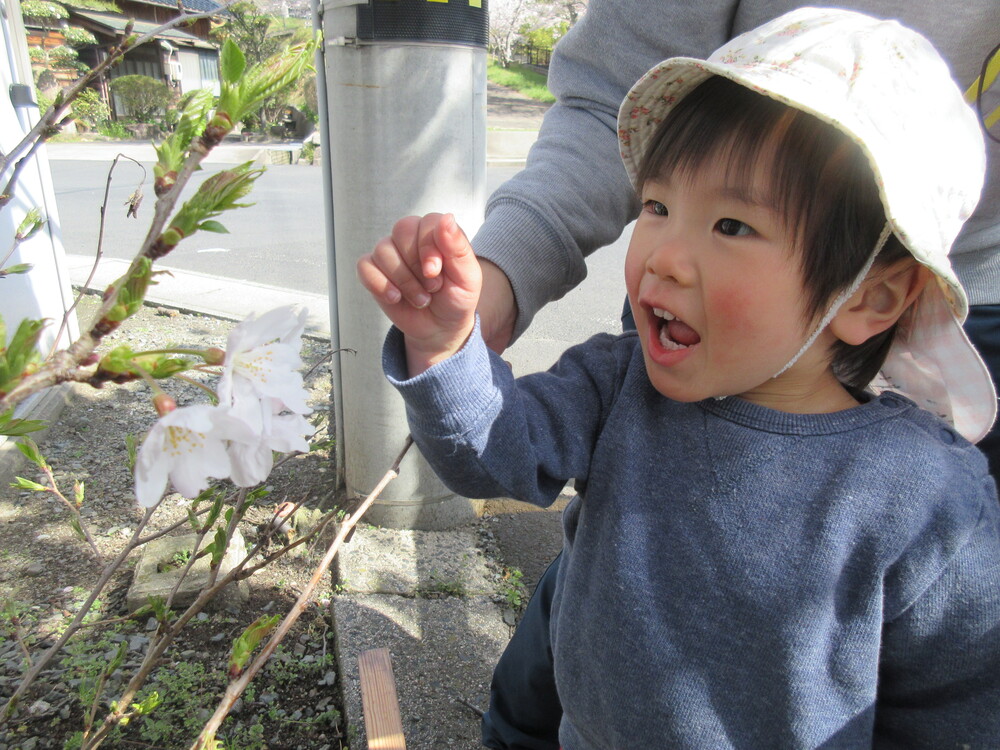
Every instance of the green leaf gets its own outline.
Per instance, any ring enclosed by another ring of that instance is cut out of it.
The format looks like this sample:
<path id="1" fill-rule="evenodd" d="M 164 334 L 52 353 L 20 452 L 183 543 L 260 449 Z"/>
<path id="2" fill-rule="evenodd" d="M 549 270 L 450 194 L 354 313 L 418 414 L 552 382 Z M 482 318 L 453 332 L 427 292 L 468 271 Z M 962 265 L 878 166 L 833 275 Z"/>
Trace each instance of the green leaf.
<path id="1" fill-rule="evenodd" d="M 6 413 L 0 414 L 0 435 L 11 437 L 19 437 L 29 433 L 45 429 L 46 423 L 40 420 L 30 420 L 14 418 L 14 409 L 10 408 Z"/>
<path id="2" fill-rule="evenodd" d="M 220 56 L 220 68 L 223 81 L 229 83 L 235 83 L 239 81 L 246 67 L 246 60 L 242 51 L 229 37 L 223 45 Z"/>
<path id="3" fill-rule="evenodd" d="M 199 229 L 217 233 L 229 233 L 229 230 L 219 222 L 212 220 L 211 220 L 200 223 Z"/>
<path id="4" fill-rule="evenodd" d="M 78 480 L 74 482 L 74 497 L 77 508 L 81 507 L 84 503 L 85 487 L 84 483 Z"/>
<path id="5" fill-rule="evenodd" d="M 127 273 L 117 295 L 116 304 L 106 316 L 109 321 L 120 322 L 135 314 L 142 306 L 152 273 L 152 261 L 144 257 L 137 260 L 134 265 Z M 116 281 L 116 285 L 120 282 Z"/>
<path id="6" fill-rule="evenodd" d="M 210 549 L 212 558 L 211 567 L 216 569 L 221 562 L 225 554 L 227 545 L 227 539 L 225 530 L 221 527 L 216 530 L 215 538 L 212 544 L 205 549 Z"/>
<path id="7" fill-rule="evenodd" d="M 152 610 L 157 620 L 162 623 L 169 623 L 171 611 L 166 606 L 166 601 L 162 596 L 152 595 L 147 598 L 147 604 Z"/>
<path id="8" fill-rule="evenodd" d="M 47 487 L 22 477 L 15 477 L 15 482 L 12 482 L 10 486 L 15 488 L 36 491 L 47 491 Z"/>
<path id="9" fill-rule="evenodd" d="M 117 652 L 104 669 L 104 673 L 106 676 L 110 676 L 121 667 L 128 649 L 128 641 L 122 641 L 119 645 Z"/>
<path id="10" fill-rule="evenodd" d="M 26 319 L 21 321 L 5 350 L 0 347 L 0 393 L 9 392 L 21 379 L 25 375 L 35 372 L 40 356 L 36 348 L 39 337 L 47 324 L 47 320 L 34 320 Z"/>
<path id="11" fill-rule="evenodd" d="M 253 652 L 265 636 L 276 626 L 280 619 L 280 615 L 265 616 L 260 617 L 245 630 L 234 642 L 229 661 L 228 669 L 230 678 L 239 676 Z"/>
<path id="12" fill-rule="evenodd" d="M 0 270 L 0 277 L 2 277 L 10 275 L 25 274 L 32 270 L 33 265 L 29 263 L 22 263 L 9 266 Z"/>
<path id="13" fill-rule="evenodd" d="M 25 217 L 19 225 L 14 236 L 18 240 L 25 240 L 31 237 L 40 229 L 44 226 L 46 219 L 42 216 L 41 211 L 37 206 L 28 211 Z"/>
<path id="14" fill-rule="evenodd" d="M 72 529 L 76 534 L 80 540 L 87 541 L 85 533 L 79 519 L 75 518 L 71 518 L 69 522 Z"/>
<path id="15" fill-rule="evenodd" d="M 47 468 L 47 464 L 36 443 L 29 438 L 24 438 L 16 443 L 18 450 L 30 461 L 38 466 L 43 470 Z"/>
<path id="16" fill-rule="evenodd" d="M 132 703 L 131 708 L 139 715 L 145 715 L 150 713 L 158 707 L 162 701 L 160 696 L 157 691 L 152 691 L 141 703 Z"/>

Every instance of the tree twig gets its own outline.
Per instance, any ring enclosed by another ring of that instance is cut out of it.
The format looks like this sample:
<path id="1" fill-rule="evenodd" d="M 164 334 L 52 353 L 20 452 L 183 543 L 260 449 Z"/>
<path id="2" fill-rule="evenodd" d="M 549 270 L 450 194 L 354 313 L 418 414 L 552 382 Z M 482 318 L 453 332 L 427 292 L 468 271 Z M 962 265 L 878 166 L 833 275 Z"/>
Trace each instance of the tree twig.
<path id="1" fill-rule="evenodd" d="M 285 617 L 257 656 L 238 678 L 231 682 L 214 714 L 205 725 L 190 750 L 206 750 L 211 747 L 218 729 L 236 701 L 266 662 L 308 605 L 315 588 L 331 564 L 345 538 L 389 483 L 398 476 L 400 463 L 412 444 L 412 436 L 407 436 L 404 446 L 391 467 L 356 511 L 342 524 L 339 532 L 290 611 Z"/>

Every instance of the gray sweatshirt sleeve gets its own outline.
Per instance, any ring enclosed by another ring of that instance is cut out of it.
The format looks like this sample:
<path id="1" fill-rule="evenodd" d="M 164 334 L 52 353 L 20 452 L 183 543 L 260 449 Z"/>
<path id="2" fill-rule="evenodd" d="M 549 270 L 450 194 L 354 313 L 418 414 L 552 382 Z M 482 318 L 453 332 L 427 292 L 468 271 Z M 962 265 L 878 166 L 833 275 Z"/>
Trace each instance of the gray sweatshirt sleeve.
<path id="1" fill-rule="evenodd" d="M 524 332 L 539 309 L 566 294 L 586 277 L 586 256 L 615 240 L 639 209 L 618 153 L 616 118 L 620 102 L 638 78 L 659 61 L 672 56 L 706 57 L 729 39 L 803 3 L 792 0 L 706 0 L 696 3 L 673 0 L 592 0 L 585 15 L 556 46 L 549 72 L 549 87 L 558 100 L 548 112 L 524 170 L 502 185 L 487 202 L 485 221 L 472 243 L 478 255 L 497 264 L 510 279 L 518 309 L 515 338 Z M 897 0 L 848 0 L 843 6 L 884 18 L 896 18 L 927 35 L 948 61 L 963 90 L 978 74 L 984 55 L 995 44 L 1000 5 L 996 0 L 968 0 L 959 15 L 948 4 L 905 2 Z M 992 170 L 982 201 L 957 242 L 952 255 L 956 270 L 974 305 L 1000 303 L 1000 180 L 997 176 L 998 143 L 988 143 Z"/>
<path id="2" fill-rule="evenodd" d="M 614 241 L 639 210 L 619 155 L 616 120 L 619 105 L 632 84 L 655 63 L 672 55 L 706 56 L 729 38 L 737 1 L 723 0 L 694 4 L 659 0 L 594 0 L 582 20 L 558 43 L 549 72 L 549 87 L 558 99 L 546 115 L 538 139 L 529 154 L 526 168 L 499 188 L 487 202 L 485 222 L 472 242 L 478 255 L 497 264 L 510 279 L 519 310 L 515 338 L 527 328 L 536 312 L 548 302 L 562 297 L 586 277 L 585 256 Z"/>

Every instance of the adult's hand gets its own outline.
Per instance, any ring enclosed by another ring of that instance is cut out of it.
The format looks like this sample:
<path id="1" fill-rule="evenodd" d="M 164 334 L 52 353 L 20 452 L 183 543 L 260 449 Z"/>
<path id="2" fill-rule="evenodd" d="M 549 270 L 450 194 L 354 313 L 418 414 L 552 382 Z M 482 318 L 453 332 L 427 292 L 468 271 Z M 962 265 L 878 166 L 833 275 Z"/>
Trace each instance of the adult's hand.
<path id="1" fill-rule="evenodd" d="M 479 261 L 482 273 L 482 289 L 478 307 L 482 336 L 488 347 L 500 355 L 511 343 L 518 312 L 512 287 L 506 274 L 496 265 L 490 261 L 480 258 Z"/>

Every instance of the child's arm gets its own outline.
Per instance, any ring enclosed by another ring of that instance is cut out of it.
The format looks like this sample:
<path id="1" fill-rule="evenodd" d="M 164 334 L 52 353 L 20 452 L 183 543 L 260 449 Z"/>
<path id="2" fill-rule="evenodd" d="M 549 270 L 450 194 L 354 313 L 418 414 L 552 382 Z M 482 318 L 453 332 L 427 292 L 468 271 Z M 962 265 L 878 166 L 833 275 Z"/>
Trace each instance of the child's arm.
<path id="1" fill-rule="evenodd" d="M 480 266 L 466 237 L 451 214 L 429 214 L 423 217 L 408 216 L 396 223 L 390 236 L 379 241 L 373 252 L 358 259 L 357 270 L 359 278 L 394 325 L 404 333 L 409 377 L 415 377 L 434 364 L 450 357 L 464 345 L 474 327 L 476 310 L 482 285 Z"/>

